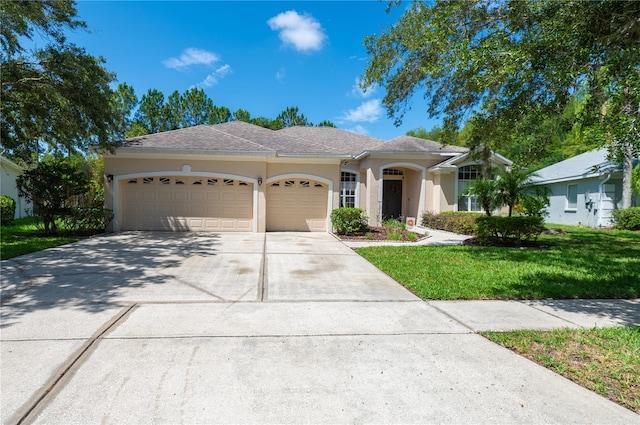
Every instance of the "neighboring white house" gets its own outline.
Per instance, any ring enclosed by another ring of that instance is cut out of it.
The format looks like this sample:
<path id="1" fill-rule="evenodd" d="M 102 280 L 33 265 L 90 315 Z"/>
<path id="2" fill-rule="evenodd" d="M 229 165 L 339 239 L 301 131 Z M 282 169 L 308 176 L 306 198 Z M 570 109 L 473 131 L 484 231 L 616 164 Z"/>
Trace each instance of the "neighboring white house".
<path id="1" fill-rule="evenodd" d="M 16 182 L 17 177 L 22 174 L 23 168 L 3 156 L 0 156 L 0 163 L 1 167 L 0 178 L 0 195 L 8 196 L 16 201 L 16 218 L 21 218 L 26 216 L 26 209 L 28 208 L 28 204 L 23 198 L 19 197 Z"/>
<path id="2" fill-rule="evenodd" d="M 587 152 L 557 163 L 537 171 L 533 181 L 545 185 L 552 191 L 549 198 L 550 204 L 547 208 L 549 214 L 547 221 L 551 223 L 574 225 L 583 225 L 593 227 L 610 227 L 613 223 L 612 211 L 621 207 L 622 195 L 622 166 L 607 159 L 608 152 L 605 148 Z M 635 199 L 634 206 L 639 202 Z"/>

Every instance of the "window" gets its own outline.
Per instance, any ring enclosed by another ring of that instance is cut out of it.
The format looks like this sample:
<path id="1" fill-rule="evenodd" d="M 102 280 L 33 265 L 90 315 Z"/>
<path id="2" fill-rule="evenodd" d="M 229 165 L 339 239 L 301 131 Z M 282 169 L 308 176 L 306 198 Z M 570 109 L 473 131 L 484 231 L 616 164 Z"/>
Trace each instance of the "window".
<path id="1" fill-rule="evenodd" d="M 396 176 L 403 176 L 404 174 L 405 173 L 401 170 L 390 168 L 388 168 L 383 170 L 383 175 Z"/>
<path id="2" fill-rule="evenodd" d="M 577 184 L 571 184 L 567 185 L 567 199 L 566 208 L 572 210 L 573 210 L 577 209 L 577 205 L 578 189 Z"/>
<path id="3" fill-rule="evenodd" d="M 349 172 L 341 172 L 340 199 L 340 207 L 356 207 L 356 191 L 357 187 L 356 174 Z"/>
<path id="4" fill-rule="evenodd" d="M 482 212 L 482 206 L 478 204 L 477 196 L 465 195 L 464 194 L 468 186 L 472 184 L 477 179 L 481 177 L 482 173 L 480 165 L 469 165 L 458 168 L 458 211 L 478 212 Z"/>

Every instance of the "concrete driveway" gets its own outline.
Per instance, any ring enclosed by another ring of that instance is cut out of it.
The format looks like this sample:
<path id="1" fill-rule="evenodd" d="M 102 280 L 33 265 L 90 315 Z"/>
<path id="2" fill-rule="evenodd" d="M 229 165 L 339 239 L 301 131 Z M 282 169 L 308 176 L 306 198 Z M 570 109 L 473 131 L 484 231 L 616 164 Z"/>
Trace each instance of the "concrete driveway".
<path id="1" fill-rule="evenodd" d="M 475 334 L 472 329 L 434 305 L 424 303 L 330 235 L 302 233 L 233 234 L 173 233 L 126 233 L 99 237 L 2 262 L 1 383 L 1 423 L 129 424 L 146 423 L 554 423 L 640 423 L 639 416 Z"/>

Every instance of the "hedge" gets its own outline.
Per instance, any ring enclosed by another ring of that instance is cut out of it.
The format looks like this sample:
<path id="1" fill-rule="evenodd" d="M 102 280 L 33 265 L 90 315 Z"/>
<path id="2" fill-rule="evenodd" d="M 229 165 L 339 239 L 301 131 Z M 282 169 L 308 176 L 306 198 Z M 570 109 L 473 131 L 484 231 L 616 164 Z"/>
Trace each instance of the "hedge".
<path id="1" fill-rule="evenodd" d="M 7 196 L 2 195 L 0 198 L 0 224 L 3 226 L 8 226 L 12 224 L 14 220 L 15 216 L 16 208 L 16 204 L 15 200 Z"/>
<path id="2" fill-rule="evenodd" d="M 478 230 L 477 238 L 479 243 L 487 245 L 491 245 L 495 241 L 499 241 L 502 245 L 509 244 L 520 245 L 526 241 L 532 241 L 536 240 L 544 230 L 544 221 L 542 217 L 513 216 L 509 217 L 497 216 L 483 216 L 476 219 Z"/>
<path id="3" fill-rule="evenodd" d="M 622 209 L 612 211 L 616 222 L 614 226 L 618 229 L 625 230 L 640 230 L 640 207 L 632 207 L 628 208 Z"/>
<path id="4" fill-rule="evenodd" d="M 459 234 L 470 235 L 477 235 L 477 225 L 475 219 L 484 215 L 481 213 L 457 212 L 445 212 L 441 213 L 425 212 L 421 218 L 421 225 L 428 228 L 448 231 Z"/>

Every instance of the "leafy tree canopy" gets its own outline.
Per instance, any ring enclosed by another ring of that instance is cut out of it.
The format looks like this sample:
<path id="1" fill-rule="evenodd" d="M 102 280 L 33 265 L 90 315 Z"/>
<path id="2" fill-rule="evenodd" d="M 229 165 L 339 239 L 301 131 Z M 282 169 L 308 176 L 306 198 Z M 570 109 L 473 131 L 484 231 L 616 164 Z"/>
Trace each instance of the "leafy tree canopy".
<path id="1" fill-rule="evenodd" d="M 115 120 L 110 104 L 112 92 L 109 85 L 115 77 L 103 67 L 104 60 L 87 54 L 85 50 L 66 41 L 65 31 L 73 29 L 86 27 L 85 23 L 77 19 L 74 2 L 50 0 L 37 1 L 12 1 L 2 0 L 2 13 L 0 17 L 0 44 L 2 48 L 0 71 L 2 78 L 0 85 L 0 134 L 2 147 L 9 156 L 28 163 L 34 161 L 44 151 L 72 153 L 77 151 L 84 152 L 92 145 L 109 146 Z M 38 49 L 27 49 L 35 33 L 49 42 L 48 46 Z"/>
<path id="2" fill-rule="evenodd" d="M 461 0 L 411 3 L 399 21 L 381 34 L 364 38 L 370 58 L 361 81 L 363 89 L 377 83 L 387 89 L 383 102 L 389 115 L 399 123 L 410 106 L 414 93 L 424 94 L 429 116 L 444 118 L 443 141 L 453 144 L 458 129 L 464 121 L 472 125 L 466 143 L 473 148 L 483 145 L 497 151 L 512 137 L 533 137 L 535 141 L 544 141 L 548 129 L 544 122 L 551 117 L 561 117 L 575 96 L 584 103 L 579 115 L 585 125 L 601 129 L 599 144 L 608 146 L 628 158 L 630 152 L 640 150 L 640 138 L 636 137 L 637 127 L 632 127 L 640 115 L 640 89 L 637 83 L 640 73 L 640 3 L 609 0 L 572 1 L 537 0 Z M 563 121 L 563 125 L 572 126 L 571 122 Z"/>

